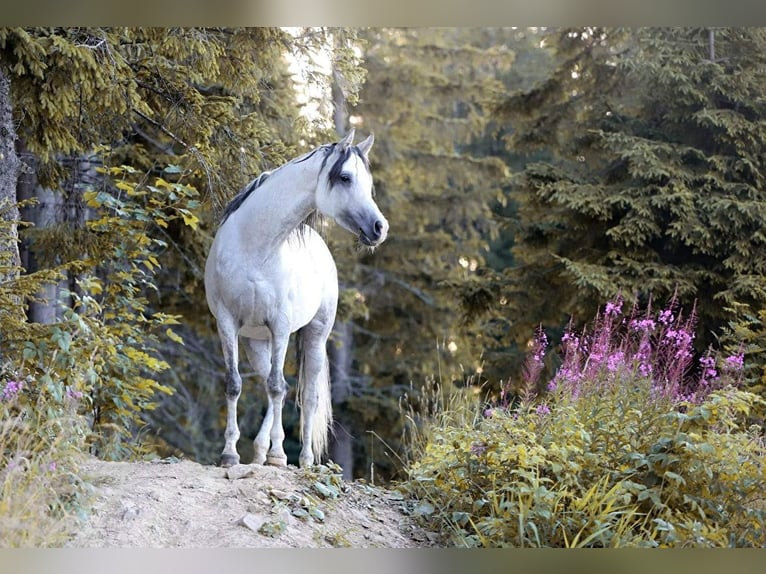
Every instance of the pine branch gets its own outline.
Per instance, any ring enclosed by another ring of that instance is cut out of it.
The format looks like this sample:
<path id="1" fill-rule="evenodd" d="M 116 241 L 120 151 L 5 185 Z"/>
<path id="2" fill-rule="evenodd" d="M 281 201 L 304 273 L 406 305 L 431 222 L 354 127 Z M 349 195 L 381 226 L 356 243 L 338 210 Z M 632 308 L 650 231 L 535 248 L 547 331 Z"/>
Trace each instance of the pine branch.
<path id="1" fill-rule="evenodd" d="M 213 187 L 211 171 L 206 160 L 198 148 L 189 145 L 177 136 L 161 123 L 148 116 L 136 108 L 133 108 L 133 112 L 156 127 L 165 134 L 180 145 L 198 161 L 205 173 L 208 184 L 208 190 L 212 190 Z"/>

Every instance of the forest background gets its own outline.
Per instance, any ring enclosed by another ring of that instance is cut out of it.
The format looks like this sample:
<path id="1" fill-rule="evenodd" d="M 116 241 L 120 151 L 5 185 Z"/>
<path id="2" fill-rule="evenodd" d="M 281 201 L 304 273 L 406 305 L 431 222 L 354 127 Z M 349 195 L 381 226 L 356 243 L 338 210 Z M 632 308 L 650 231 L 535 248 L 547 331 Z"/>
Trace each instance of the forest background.
<path id="1" fill-rule="evenodd" d="M 107 459 L 174 455 L 212 464 L 220 453 L 224 423 L 223 363 L 213 321 L 205 303 L 201 269 L 224 206 L 249 180 L 314 146 L 337 139 L 351 127 L 377 138 L 371 156 L 377 201 L 391 225 L 390 239 L 374 253 L 358 252 L 347 234 L 330 226 L 325 231 L 339 268 L 341 303 L 330 347 L 336 429 L 331 455 L 348 476 L 383 482 L 398 477 L 407 458 L 403 417 L 434 392 L 456 391 L 481 402 L 520 391 L 526 354 L 540 325 L 555 347 L 569 325 L 583 326 L 607 299 L 618 296 L 641 305 L 673 299 L 696 314 L 696 350 L 701 356 L 711 344 L 745 350 L 748 386 L 762 393 L 765 362 L 762 352 L 766 306 L 764 231 L 766 31 L 761 29 L 518 29 L 510 28 L 228 29 L 4 28 L 0 32 L 0 378 L 4 401 L 17 397 L 11 415 L 35 404 L 45 429 L 62 427 L 72 411 L 88 451 Z M 243 460 L 259 422 L 265 399 L 244 362 L 241 419 Z M 297 457 L 297 411 L 288 406 L 285 416 L 292 442 L 287 456 Z M 558 365 L 550 358 L 544 367 L 552 374 Z"/>

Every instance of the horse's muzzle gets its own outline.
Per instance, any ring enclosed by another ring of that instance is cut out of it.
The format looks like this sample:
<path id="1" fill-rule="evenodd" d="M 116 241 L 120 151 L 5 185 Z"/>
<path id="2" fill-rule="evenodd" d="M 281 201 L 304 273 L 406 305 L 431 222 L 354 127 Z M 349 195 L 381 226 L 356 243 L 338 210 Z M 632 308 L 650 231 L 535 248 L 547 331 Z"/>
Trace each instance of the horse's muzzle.
<path id="1" fill-rule="evenodd" d="M 377 219 L 368 230 L 361 228 L 359 230 L 359 239 L 365 246 L 374 247 L 382 243 L 386 239 L 388 231 L 388 222 L 384 219 Z"/>

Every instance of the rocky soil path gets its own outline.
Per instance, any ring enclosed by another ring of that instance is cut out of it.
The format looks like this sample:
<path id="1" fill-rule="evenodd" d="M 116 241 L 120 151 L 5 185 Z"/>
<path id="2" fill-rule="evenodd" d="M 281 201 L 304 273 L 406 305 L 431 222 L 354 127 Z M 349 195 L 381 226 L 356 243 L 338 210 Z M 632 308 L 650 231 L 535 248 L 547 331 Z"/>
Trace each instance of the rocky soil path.
<path id="1" fill-rule="evenodd" d="M 83 464 L 83 474 L 95 486 L 93 510 L 89 520 L 69 543 L 69 547 L 160 547 L 164 548 L 201 547 L 366 547 L 407 548 L 433 546 L 438 542 L 438 535 L 420 529 L 406 511 L 407 506 L 400 493 L 358 482 L 345 483 L 334 469 L 322 465 L 310 470 L 253 465 L 240 465 L 227 469 L 174 459 L 150 462 L 108 462 L 92 459 Z"/>

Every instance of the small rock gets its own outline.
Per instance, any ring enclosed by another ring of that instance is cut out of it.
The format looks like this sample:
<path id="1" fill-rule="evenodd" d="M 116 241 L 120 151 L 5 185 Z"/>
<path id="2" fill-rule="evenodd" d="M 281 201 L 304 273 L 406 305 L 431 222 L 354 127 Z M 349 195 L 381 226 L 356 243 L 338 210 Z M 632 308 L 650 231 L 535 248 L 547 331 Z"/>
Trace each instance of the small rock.
<path id="1" fill-rule="evenodd" d="M 320 522 L 324 522 L 325 518 L 325 516 L 324 512 L 320 509 L 316 507 L 311 507 L 309 510 L 309 514 L 316 520 Z"/>
<path id="2" fill-rule="evenodd" d="M 128 501 L 123 501 L 122 506 L 122 513 L 121 518 L 126 521 L 133 520 L 139 515 L 140 511 L 139 507 L 135 503 Z"/>
<path id="3" fill-rule="evenodd" d="M 413 514 L 417 516 L 428 516 L 434 513 L 435 509 L 431 503 L 424 501 L 417 505 L 414 509 Z"/>
<path id="4" fill-rule="evenodd" d="M 255 468 L 250 465 L 238 464 L 227 468 L 226 475 L 229 480 L 235 480 L 244 478 L 255 472 Z"/>
<path id="5" fill-rule="evenodd" d="M 180 459 L 175 456 L 172 455 L 165 458 L 159 459 L 154 459 L 150 461 L 153 464 L 175 464 L 180 462 Z"/>
<path id="6" fill-rule="evenodd" d="M 258 533 L 260 529 L 263 525 L 265 523 L 265 519 L 259 516 L 249 513 L 245 513 L 237 522 L 237 524 L 248 528 L 252 531 Z"/>
<path id="7" fill-rule="evenodd" d="M 292 521 L 292 515 L 291 511 L 287 508 L 282 508 L 277 511 L 277 516 L 278 520 L 288 526 Z"/>
<path id="8" fill-rule="evenodd" d="M 324 498 L 336 498 L 339 496 L 339 492 L 337 488 L 330 486 L 324 484 L 320 482 L 315 482 L 313 485 L 314 489 Z"/>
<path id="9" fill-rule="evenodd" d="M 297 502 L 300 498 L 296 493 L 290 493 L 276 489 L 270 487 L 269 494 L 280 500 L 293 502 Z"/>

